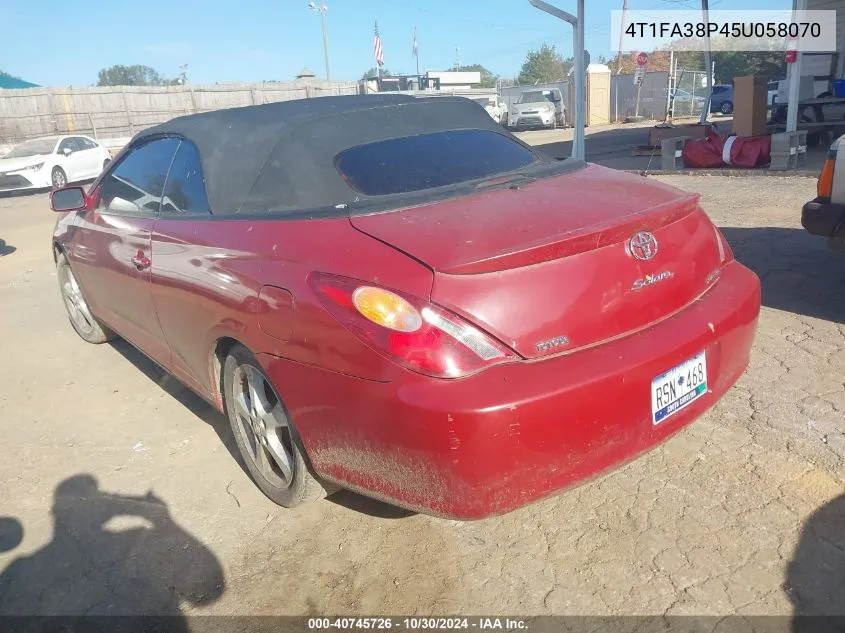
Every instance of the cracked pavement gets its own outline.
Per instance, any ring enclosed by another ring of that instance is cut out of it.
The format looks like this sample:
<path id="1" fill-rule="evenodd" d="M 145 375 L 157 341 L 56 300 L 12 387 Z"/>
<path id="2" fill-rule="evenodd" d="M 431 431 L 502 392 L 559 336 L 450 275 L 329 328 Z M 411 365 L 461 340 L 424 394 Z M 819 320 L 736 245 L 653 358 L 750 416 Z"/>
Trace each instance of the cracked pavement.
<path id="1" fill-rule="evenodd" d="M 806 178 L 678 176 L 658 179 L 701 194 L 704 208 L 724 231 L 738 259 L 762 276 L 764 305 L 750 367 L 741 380 L 712 411 L 654 451 L 600 479 L 502 517 L 467 524 L 412 514 L 345 492 L 311 506 L 286 511 L 267 502 L 231 456 L 225 419 L 125 344 L 90 347 L 75 336 L 64 316 L 49 250 L 52 218 L 44 195 L 0 199 L 0 293 L 3 362 L 0 366 L 0 517 L 0 589 L 0 613 L 115 613 L 129 608 L 148 613 L 285 614 L 703 614 L 845 613 L 845 256 L 828 251 L 823 241 L 806 234 L 799 225 L 801 204 L 814 196 L 815 181 Z M 155 494 L 156 501 L 126 501 L 104 496 L 93 486 L 114 495 Z M 68 577 L 77 579 L 73 593 L 65 589 Z M 19 539 L 9 518 L 24 528 Z"/>

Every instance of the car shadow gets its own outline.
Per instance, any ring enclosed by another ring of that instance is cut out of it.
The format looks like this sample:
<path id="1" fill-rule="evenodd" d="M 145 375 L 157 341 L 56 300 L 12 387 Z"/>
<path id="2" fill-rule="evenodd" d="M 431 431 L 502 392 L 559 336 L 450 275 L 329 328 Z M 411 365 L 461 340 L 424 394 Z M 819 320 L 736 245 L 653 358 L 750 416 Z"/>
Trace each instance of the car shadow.
<path id="1" fill-rule="evenodd" d="M 173 376 L 167 372 L 132 345 L 121 338 L 117 338 L 110 342 L 110 346 L 148 378 L 200 419 L 212 427 L 231 456 L 250 480 L 251 476 L 237 447 L 228 418 Z M 359 494 L 345 489 L 335 489 L 328 495 L 327 500 L 354 511 L 378 518 L 393 519 L 411 516 L 416 513 Z"/>
<path id="2" fill-rule="evenodd" d="M 33 553 L 20 554 L 0 574 L 0 616 L 65 615 L 145 615 L 168 616 L 167 630 L 189 631 L 187 621 L 182 615 L 183 602 L 195 607 L 214 603 L 224 594 L 226 585 L 223 568 L 213 552 L 174 521 L 165 502 L 151 491 L 143 496 L 129 496 L 102 491 L 91 474 L 78 474 L 62 481 L 55 487 L 51 514 L 54 522 L 53 540 Z M 25 528 L 17 519 L 3 516 L 0 520 L 0 552 L 14 551 L 23 540 Z"/>
<path id="3" fill-rule="evenodd" d="M 798 543 L 787 569 L 783 589 L 793 606 L 792 630 L 796 633 L 824 631 L 841 631 L 845 617 L 845 493 L 816 510 L 804 524 Z"/>
<path id="4" fill-rule="evenodd" d="M 17 249 L 13 246 L 8 244 L 2 239 L 0 239 L 0 257 L 14 253 Z"/>
<path id="5" fill-rule="evenodd" d="M 226 449 L 237 462 L 245 474 L 249 475 L 248 470 L 242 460 L 233 436 L 228 418 L 176 378 L 166 371 L 136 348 L 121 338 L 117 338 L 109 343 L 112 348 L 164 391 L 190 411 L 193 415 L 202 420 L 213 429 Z"/>
<path id="6" fill-rule="evenodd" d="M 810 234 L 802 229 L 778 227 L 720 227 L 733 250 L 737 260 L 755 271 L 762 281 L 762 305 L 796 314 L 818 318 L 838 323 L 845 323 L 845 253 L 830 250 L 824 239 Z"/>
<path id="7" fill-rule="evenodd" d="M 0 191 L 0 199 L 16 198 L 23 197 L 32 197 L 50 192 L 52 188 L 40 188 L 36 189 L 32 189 L 9 191 Z"/>
<path id="8" fill-rule="evenodd" d="M 416 515 L 416 512 L 395 506 L 360 494 L 346 489 L 341 489 L 328 496 L 327 500 L 347 509 L 376 518 L 387 519 L 398 519 L 407 518 Z"/>

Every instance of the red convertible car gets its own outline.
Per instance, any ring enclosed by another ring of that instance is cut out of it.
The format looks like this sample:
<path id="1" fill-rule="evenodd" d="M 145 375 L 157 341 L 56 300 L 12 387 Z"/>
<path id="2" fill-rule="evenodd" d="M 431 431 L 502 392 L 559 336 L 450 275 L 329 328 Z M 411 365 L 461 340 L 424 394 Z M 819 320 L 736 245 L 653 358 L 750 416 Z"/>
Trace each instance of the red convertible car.
<path id="1" fill-rule="evenodd" d="M 747 365 L 760 306 L 759 280 L 735 260 L 728 244 L 691 193 L 581 161 L 547 159 L 500 127 L 478 104 L 466 99 L 374 95 L 322 98 L 211 112 L 178 118 L 138 134 L 87 191 L 72 186 L 52 193 L 52 207 L 60 214 L 52 241 L 61 289 L 72 325 L 84 340 L 98 344 L 120 335 L 227 414 L 240 452 L 256 483 L 271 500 L 292 507 L 338 485 L 417 511 L 468 520 L 509 511 L 621 464 L 660 443 L 710 408 L 740 376 Z"/>

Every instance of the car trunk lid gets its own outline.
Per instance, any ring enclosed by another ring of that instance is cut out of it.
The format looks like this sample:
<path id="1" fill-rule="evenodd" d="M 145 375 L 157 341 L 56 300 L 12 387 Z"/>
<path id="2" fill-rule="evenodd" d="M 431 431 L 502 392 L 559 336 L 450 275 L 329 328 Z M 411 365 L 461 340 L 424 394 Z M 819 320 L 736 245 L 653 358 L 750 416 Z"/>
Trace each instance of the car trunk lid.
<path id="1" fill-rule="evenodd" d="M 535 181 L 505 178 L 484 183 L 494 188 L 473 195 L 413 208 L 349 219 L 357 229 L 417 259 L 435 271 L 431 300 L 468 318 L 528 358 L 574 350 L 637 331 L 681 309 L 705 291 L 715 279 L 725 254 L 714 226 L 698 206 L 698 196 L 628 174 L 589 165 L 582 169 Z M 657 247 L 653 258 L 641 250 L 650 244 Z M 630 240 L 642 233 L 633 248 Z"/>

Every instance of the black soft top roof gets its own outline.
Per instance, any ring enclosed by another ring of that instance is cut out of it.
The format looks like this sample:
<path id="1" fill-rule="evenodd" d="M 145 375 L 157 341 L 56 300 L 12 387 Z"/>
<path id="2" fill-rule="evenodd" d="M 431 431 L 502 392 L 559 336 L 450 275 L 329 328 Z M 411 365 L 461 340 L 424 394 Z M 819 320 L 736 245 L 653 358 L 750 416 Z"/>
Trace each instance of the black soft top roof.
<path id="1" fill-rule="evenodd" d="M 221 110 L 180 117 L 141 132 L 133 140 L 133 144 L 159 135 L 177 135 L 194 143 L 199 151 L 212 213 L 222 214 L 315 209 L 346 203 L 360 197 L 343 178 L 333 164 L 337 154 L 352 147 L 383 140 L 456 129 L 485 129 L 508 135 L 482 107 L 471 100 L 458 97 L 417 98 L 405 95 L 364 95 L 316 98 Z"/>

